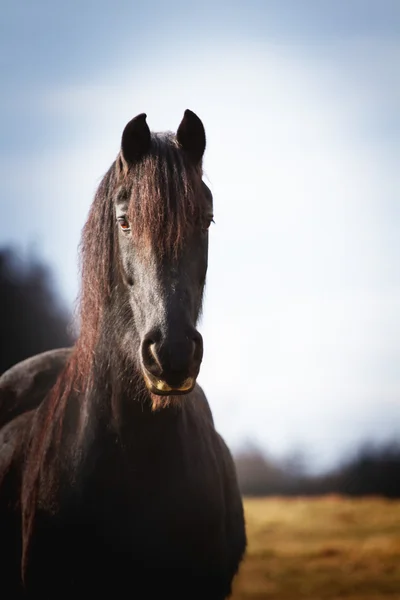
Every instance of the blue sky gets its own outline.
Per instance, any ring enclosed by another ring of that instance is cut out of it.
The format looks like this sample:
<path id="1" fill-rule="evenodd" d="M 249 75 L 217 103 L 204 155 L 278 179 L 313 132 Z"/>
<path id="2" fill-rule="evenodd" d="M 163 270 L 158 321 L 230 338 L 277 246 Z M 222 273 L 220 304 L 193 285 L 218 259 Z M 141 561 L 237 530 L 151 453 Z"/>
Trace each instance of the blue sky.
<path id="1" fill-rule="evenodd" d="M 17 246 L 23 255 L 34 251 L 51 265 L 60 295 L 70 307 L 78 291 L 77 244 L 96 186 L 116 154 L 123 126 L 133 115 L 146 111 L 152 130 L 176 129 L 185 108 L 192 108 L 204 121 L 209 142 L 205 159 L 206 179 L 214 192 L 217 224 L 211 231 L 210 265 L 202 330 L 205 337 L 205 359 L 199 379 L 208 394 L 219 429 L 234 448 L 250 440 L 279 455 L 302 447 L 316 467 L 330 464 L 364 438 L 381 440 L 400 433 L 400 377 L 398 366 L 400 348 L 399 197 L 400 4 L 396 0 L 221 2 L 83 2 L 4 2 L 0 36 L 2 78 L 0 99 L 2 134 L 0 141 L 0 242 Z"/>

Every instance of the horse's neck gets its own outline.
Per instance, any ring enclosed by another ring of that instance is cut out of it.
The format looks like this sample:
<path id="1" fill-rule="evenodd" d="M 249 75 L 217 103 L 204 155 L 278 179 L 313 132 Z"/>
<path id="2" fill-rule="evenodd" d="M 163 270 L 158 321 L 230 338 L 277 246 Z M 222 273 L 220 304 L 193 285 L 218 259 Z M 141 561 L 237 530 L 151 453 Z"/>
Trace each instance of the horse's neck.
<path id="1" fill-rule="evenodd" d="M 80 436 L 71 442 L 75 445 L 71 452 L 67 449 L 68 463 L 71 475 L 76 482 L 76 487 L 85 495 L 85 491 L 96 490 L 103 495 L 107 495 L 112 488 L 112 495 L 119 489 L 129 486 L 134 473 L 147 481 L 149 461 L 157 471 L 157 465 L 171 462 L 184 460 L 184 444 L 187 437 L 187 409 L 182 405 L 179 409 L 175 406 L 153 411 L 150 402 L 144 402 L 138 390 L 130 390 L 129 394 L 122 395 L 119 389 L 115 390 L 108 385 L 106 396 L 99 390 L 86 399 L 81 410 L 80 420 L 85 423 Z"/>
<path id="2" fill-rule="evenodd" d="M 118 360 L 110 361 L 107 369 L 100 368 L 103 363 L 99 360 L 99 368 L 94 372 L 92 380 L 93 384 L 92 388 L 80 401 L 80 422 L 84 428 L 86 438 L 99 439 L 106 437 L 116 437 L 125 447 L 129 447 L 134 439 L 138 444 L 141 440 L 164 437 L 164 432 L 169 432 L 182 427 L 182 421 L 185 413 L 184 402 L 179 406 L 173 405 L 166 399 L 158 410 L 154 410 L 154 402 L 144 385 L 143 380 L 133 364 L 128 375 L 126 370 L 118 370 L 114 364 L 121 365 L 122 361 Z"/>
<path id="3" fill-rule="evenodd" d="M 105 341 L 103 334 L 95 353 L 91 371 L 82 382 L 76 386 L 80 391 L 78 399 L 72 394 L 68 401 L 65 429 L 69 434 L 69 441 L 77 446 L 77 456 L 85 456 L 95 448 L 95 453 L 102 447 L 106 453 L 114 443 L 125 452 L 137 453 L 153 444 L 161 448 L 164 443 L 167 447 L 170 438 L 184 437 L 189 423 L 195 420 L 200 426 L 203 419 L 194 417 L 198 410 L 194 392 L 188 397 L 174 399 L 159 398 L 159 405 L 156 406 L 158 398 L 152 398 L 146 388 L 139 367 L 132 362 L 128 364 L 126 357 L 118 350 L 119 346 L 117 339 Z M 207 404 L 205 398 L 200 404 Z"/>

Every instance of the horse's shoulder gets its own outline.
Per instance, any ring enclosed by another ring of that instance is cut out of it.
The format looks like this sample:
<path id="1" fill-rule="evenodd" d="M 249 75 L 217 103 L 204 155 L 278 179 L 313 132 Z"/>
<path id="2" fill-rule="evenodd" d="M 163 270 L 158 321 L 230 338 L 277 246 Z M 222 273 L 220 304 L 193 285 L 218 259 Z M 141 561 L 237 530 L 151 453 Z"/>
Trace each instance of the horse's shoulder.
<path id="1" fill-rule="evenodd" d="M 71 348 L 63 348 L 45 352 L 29 358 L 15 365 L 0 376 L 0 427 L 22 413 L 37 408 L 47 393 L 55 383 L 58 375 L 65 364 L 71 352 Z"/>

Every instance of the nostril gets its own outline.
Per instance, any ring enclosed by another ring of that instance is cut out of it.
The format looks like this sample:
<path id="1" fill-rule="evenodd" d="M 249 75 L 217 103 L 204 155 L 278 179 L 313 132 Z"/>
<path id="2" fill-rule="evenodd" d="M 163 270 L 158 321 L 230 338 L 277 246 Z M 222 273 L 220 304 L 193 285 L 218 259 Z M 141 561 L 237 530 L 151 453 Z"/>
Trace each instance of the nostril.
<path id="1" fill-rule="evenodd" d="M 195 331 L 192 336 L 193 344 L 193 360 L 196 362 L 201 362 L 203 355 L 203 339 L 200 333 L 196 331 Z"/>
<path id="2" fill-rule="evenodd" d="M 159 374 L 162 369 L 157 353 L 157 344 L 154 340 L 150 338 L 146 338 L 142 344 L 142 358 L 144 366 L 151 372 L 155 374 Z"/>
<path id="3" fill-rule="evenodd" d="M 161 369 L 162 368 L 160 362 L 159 358 L 157 354 L 157 346 L 155 342 L 151 342 L 148 347 L 149 352 L 151 356 L 152 361 Z"/>
<path id="4" fill-rule="evenodd" d="M 191 361 L 194 357 L 194 356 L 196 349 L 196 343 L 194 339 L 187 335 L 186 338 L 185 349 L 186 347 L 186 355 L 188 360 Z"/>

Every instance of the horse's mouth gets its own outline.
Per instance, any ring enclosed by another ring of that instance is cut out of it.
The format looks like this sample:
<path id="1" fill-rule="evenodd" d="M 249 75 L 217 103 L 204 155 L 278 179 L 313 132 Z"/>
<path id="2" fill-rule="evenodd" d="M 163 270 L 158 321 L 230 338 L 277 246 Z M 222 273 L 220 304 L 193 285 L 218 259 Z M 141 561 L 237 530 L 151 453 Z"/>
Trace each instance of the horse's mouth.
<path id="1" fill-rule="evenodd" d="M 162 396 L 175 395 L 180 395 L 187 394 L 192 391 L 194 387 L 196 382 L 195 378 L 191 377 L 186 378 L 180 385 L 176 386 L 171 386 L 165 381 L 161 379 L 157 378 L 147 371 L 143 370 L 143 374 L 146 386 L 151 393 Z"/>

